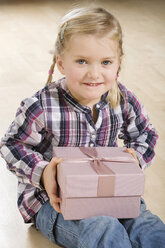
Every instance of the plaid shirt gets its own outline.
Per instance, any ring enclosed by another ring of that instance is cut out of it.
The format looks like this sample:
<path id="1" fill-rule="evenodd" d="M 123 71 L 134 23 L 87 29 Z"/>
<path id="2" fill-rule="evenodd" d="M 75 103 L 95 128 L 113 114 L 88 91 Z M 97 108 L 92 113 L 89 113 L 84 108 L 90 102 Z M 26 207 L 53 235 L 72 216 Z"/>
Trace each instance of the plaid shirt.
<path id="1" fill-rule="evenodd" d="M 6 160 L 8 169 L 14 173 L 18 179 L 18 207 L 26 223 L 33 221 L 33 216 L 38 212 L 41 207 L 48 199 L 46 192 L 42 187 L 40 183 L 41 175 L 43 170 L 53 156 L 52 151 L 54 146 L 74 146 L 117 146 L 117 137 L 124 140 L 125 147 L 134 147 L 142 169 L 149 166 L 154 156 L 154 148 L 158 136 L 149 120 L 147 115 L 143 107 L 132 92 L 127 89 L 120 83 L 117 83 L 124 97 L 121 99 L 120 104 L 117 108 L 112 109 L 109 103 L 105 101 L 107 93 L 103 95 L 101 101 L 95 105 L 98 114 L 98 118 L 95 124 L 93 120 L 90 108 L 80 105 L 70 94 L 65 83 L 65 77 L 48 86 L 36 93 L 33 97 L 25 99 L 21 104 L 18 110 L 14 121 L 1 141 L 0 146 L 0 150 L 2 157 Z"/>

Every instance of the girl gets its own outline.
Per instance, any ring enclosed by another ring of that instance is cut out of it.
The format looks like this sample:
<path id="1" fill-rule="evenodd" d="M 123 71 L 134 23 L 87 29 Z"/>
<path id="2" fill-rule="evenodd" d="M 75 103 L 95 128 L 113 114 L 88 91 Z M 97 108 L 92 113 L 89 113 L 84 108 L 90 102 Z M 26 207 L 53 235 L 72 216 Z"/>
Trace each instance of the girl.
<path id="1" fill-rule="evenodd" d="M 1 155 L 6 160 L 8 168 L 18 177 L 18 207 L 26 223 L 35 222 L 37 228 L 53 242 L 68 248 L 79 247 L 83 248 L 110 247 L 125 248 L 134 247 L 153 248 L 157 247 L 161 248 L 165 247 L 165 226 L 160 219 L 145 208 L 145 203 L 141 199 L 141 212 L 139 218 L 120 220 L 111 217 L 102 216 L 76 221 L 65 221 L 60 212 L 60 199 L 57 194 L 56 173 L 56 166 L 61 160 L 52 156 L 52 148 L 56 146 L 117 146 L 117 134 L 120 130 L 119 138 L 123 139 L 128 151 L 138 160 L 140 168 L 145 169 L 150 165 L 154 155 L 154 148 L 157 139 L 157 135 L 143 107 L 139 102 L 134 94 L 117 81 L 123 54 L 122 45 L 122 33 L 120 25 L 116 18 L 104 9 L 100 8 L 80 8 L 72 11 L 65 15 L 61 21 L 55 47 L 53 63 L 50 69 L 47 86 L 30 98 L 25 99 L 21 104 L 17 112 L 15 120 L 1 141 Z M 65 77 L 56 82 L 51 82 L 55 64 Z"/>

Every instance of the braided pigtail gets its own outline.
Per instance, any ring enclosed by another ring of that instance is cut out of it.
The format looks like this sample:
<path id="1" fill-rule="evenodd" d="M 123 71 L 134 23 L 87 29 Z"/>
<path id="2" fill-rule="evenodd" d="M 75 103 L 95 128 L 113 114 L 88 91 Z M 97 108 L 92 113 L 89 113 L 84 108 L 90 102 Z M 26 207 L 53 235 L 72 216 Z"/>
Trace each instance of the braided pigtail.
<path id="1" fill-rule="evenodd" d="M 46 85 L 50 84 L 52 81 L 52 75 L 53 75 L 56 62 L 56 55 L 54 54 L 53 58 L 53 62 L 49 70 L 49 74 Z"/>
<path id="2" fill-rule="evenodd" d="M 124 96 L 120 89 L 118 85 L 118 80 L 120 69 L 121 69 L 119 65 L 118 73 L 117 71 L 116 79 L 111 89 L 110 89 L 106 98 L 106 101 L 109 102 L 112 108 L 116 108 L 119 104 L 122 97 L 123 98 L 125 102 L 125 100 Z"/>

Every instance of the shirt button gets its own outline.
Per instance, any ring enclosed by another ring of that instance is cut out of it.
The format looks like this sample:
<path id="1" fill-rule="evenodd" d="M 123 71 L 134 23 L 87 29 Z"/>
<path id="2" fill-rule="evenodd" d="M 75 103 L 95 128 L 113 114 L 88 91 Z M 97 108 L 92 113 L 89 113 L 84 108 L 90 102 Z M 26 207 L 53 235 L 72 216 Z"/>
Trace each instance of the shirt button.
<path id="1" fill-rule="evenodd" d="M 93 147 L 95 145 L 92 143 L 91 142 L 90 147 Z"/>
<path id="2" fill-rule="evenodd" d="M 100 107 L 99 104 L 96 104 L 96 108 L 98 109 Z"/>
<path id="3" fill-rule="evenodd" d="M 95 139 L 96 137 L 95 133 L 94 135 L 93 133 L 91 136 L 92 139 Z"/>

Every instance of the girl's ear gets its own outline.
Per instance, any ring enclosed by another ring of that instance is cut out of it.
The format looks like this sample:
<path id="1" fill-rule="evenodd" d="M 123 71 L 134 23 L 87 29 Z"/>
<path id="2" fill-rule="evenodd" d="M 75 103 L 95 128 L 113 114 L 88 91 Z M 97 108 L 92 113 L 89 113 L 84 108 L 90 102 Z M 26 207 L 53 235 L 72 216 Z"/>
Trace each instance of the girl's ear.
<path id="1" fill-rule="evenodd" d="M 65 75 L 64 69 L 63 60 L 62 56 L 58 55 L 56 57 L 56 63 L 57 67 L 61 74 Z"/>

